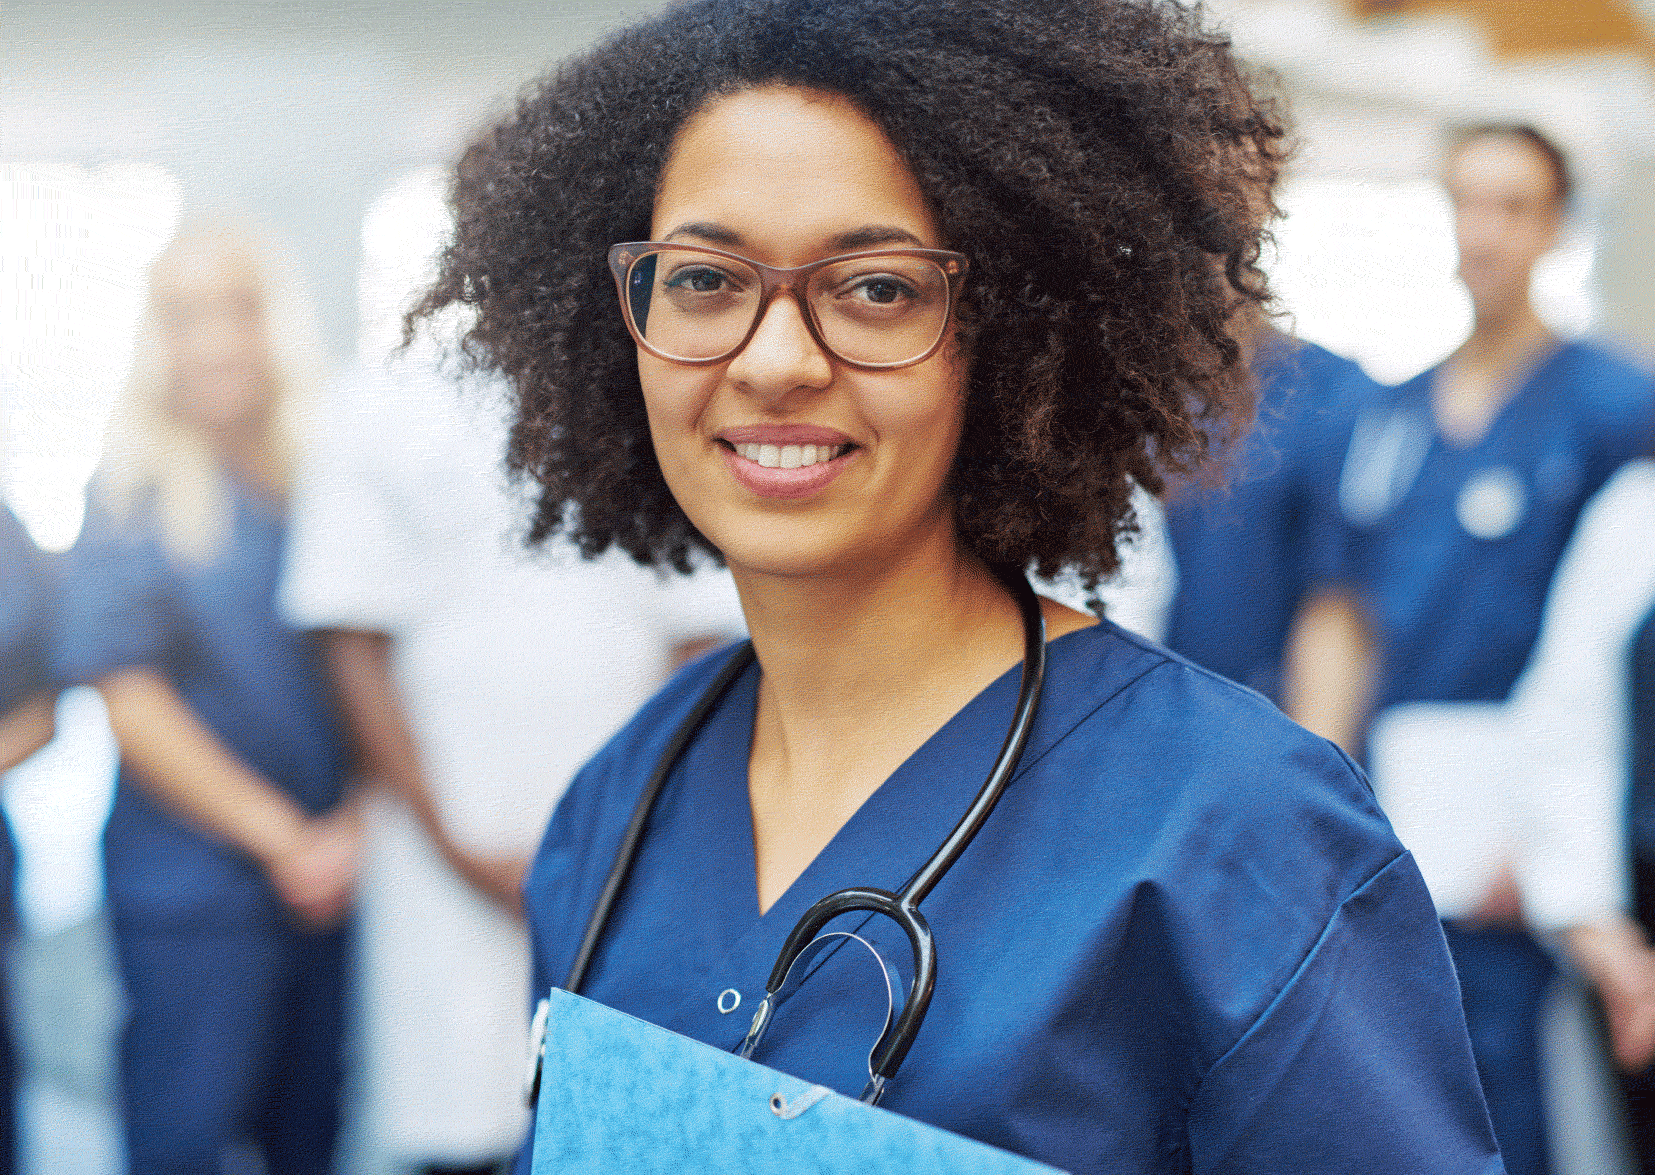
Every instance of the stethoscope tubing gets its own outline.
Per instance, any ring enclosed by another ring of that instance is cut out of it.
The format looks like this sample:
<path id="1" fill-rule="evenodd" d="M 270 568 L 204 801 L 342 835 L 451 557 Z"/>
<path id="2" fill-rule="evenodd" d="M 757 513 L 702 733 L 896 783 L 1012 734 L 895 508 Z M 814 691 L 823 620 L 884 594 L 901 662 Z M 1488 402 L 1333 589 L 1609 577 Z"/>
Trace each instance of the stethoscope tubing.
<path id="1" fill-rule="evenodd" d="M 1045 678 L 1046 632 L 1038 598 L 1020 570 L 998 566 L 993 570 L 1017 599 L 1024 632 L 1024 657 L 1014 715 L 988 776 L 959 822 L 917 872 L 896 893 L 871 887 L 854 887 L 829 894 L 810 907 L 792 928 L 767 981 L 766 995 L 738 1052 L 749 1057 L 767 1027 L 794 962 L 831 920 L 848 913 L 863 912 L 889 917 L 904 931 L 913 952 L 914 978 L 900 1014 L 890 1022 L 869 1056 L 870 1081 L 861 1099 L 874 1105 L 905 1059 L 922 1026 L 936 985 L 937 957 L 934 937 L 918 906 L 956 862 L 989 818 L 1018 766 L 1037 713 Z M 749 641 L 730 658 L 670 738 L 634 810 L 563 988 L 575 994 L 584 980 L 615 903 L 633 868 L 650 815 L 681 754 L 736 679 L 755 659 Z"/>
<path id="2" fill-rule="evenodd" d="M 688 744 L 733 683 L 754 660 L 754 648 L 748 640 L 731 657 L 671 737 L 636 806 L 622 837 L 612 868 L 593 910 L 574 961 L 562 986 L 563 990 L 577 994 L 584 980 L 614 905 L 629 876 L 636 859 L 646 825 L 660 793 Z"/>

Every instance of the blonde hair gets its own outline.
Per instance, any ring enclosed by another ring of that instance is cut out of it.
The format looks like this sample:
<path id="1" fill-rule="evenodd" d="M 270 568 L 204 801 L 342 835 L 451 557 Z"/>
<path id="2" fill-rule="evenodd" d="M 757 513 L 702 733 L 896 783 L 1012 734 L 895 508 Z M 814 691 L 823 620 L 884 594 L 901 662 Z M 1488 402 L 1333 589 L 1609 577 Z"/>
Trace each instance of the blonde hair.
<path id="1" fill-rule="evenodd" d="M 233 504 L 223 471 L 203 430 L 174 410 L 174 382 L 156 299 L 157 279 L 186 252 L 206 251 L 234 262 L 247 273 L 258 300 L 265 347 L 268 402 L 260 455 L 262 480 L 284 493 L 291 481 L 300 439 L 322 379 L 321 354 L 313 318 L 298 278 L 262 233 L 244 224 L 220 221 L 194 224 L 180 229 L 152 263 L 129 375 L 106 428 L 103 452 L 92 486 L 93 497 L 119 520 L 130 520 L 141 501 L 152 503 L 161 544 L 169 556 L 197 565 L 209 562 L 221 551 L 230 531 Z"/>

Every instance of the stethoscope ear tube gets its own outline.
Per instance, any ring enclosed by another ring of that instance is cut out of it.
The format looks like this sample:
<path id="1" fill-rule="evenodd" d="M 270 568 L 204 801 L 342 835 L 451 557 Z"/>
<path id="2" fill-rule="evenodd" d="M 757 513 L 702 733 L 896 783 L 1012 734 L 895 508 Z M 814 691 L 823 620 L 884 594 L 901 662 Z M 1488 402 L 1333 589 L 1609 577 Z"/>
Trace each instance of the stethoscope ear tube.
<path id="1" fill-rule="evenodd" d="M 884 1031 L 871 1056 L 870 1082 L 861 1099 L 874 1105 L 907 1056 L 928 1011 L 936 980 L 937 958 L 934 937 L 917 907 L 954 864 L 984 825 L 1018 766 L 1032 728 L 1044 682 L 1046 636 L 1039 600 L 1023 574 L 1017 568 L 995 567 L 995 572 L 1019 604 L 1025 639 L 1024 659 L 1014 715 L 991 771 L 970 806 L 939 848 L 896 894 L 870 887 L 841 890 L 818 901 L 802 916 L 789 935 L 767 981 L 766 997 L 754 1026 L 761 1034 L 775 1008 L 775 1000 L 796 958 L 831 920 L 845 913 L 866 912 L 894 920 L 910 941 L 914 963 L 914 978 L 900 1014 Z M 756 1046 L 756 1034 L 750 1031 L 749 1039 Z M 745 1056 L 752 1047 L 744 1042 Z"/>
<path id="2" fill-rule="evenodd" d="M 650 814 L 662 789 L 681 755 L 700 727 L 733 683 L 754 660 L 753 644 L 749 641 L 734 653 L 671 737 L 642 793 L 620 842 L 613 865 L 591 915 L 573 964 L 562 986 L 564 990 L 578 994 L 614 905 L 631 871 Z"/>
<path id="3" fill-rule="evenodd" d="M 973 840 L 994 809 L 1018 765 L 1032 729 L 1044 683 L 1046 636 L 1039 600 L 1020 568 L 999 565 L 992 569 L 1017 600 L 1026 644 L 1014 716 L 990 773 L 969 808 L 939 848 L 896 894 L 871 887 L 850 888 L 828 895 L 810 907 L 792 929 L 767 981 L 766 995 L 738 1052 L 749 1057 L 769 1023 L 794 963 L 833 919 L 848 913 L 865 912 L 890 918 L 904 931 L 913 953 L 914 979 L 900 1012 L 886 1027 L 870 1055 L 870 1080 L 861 1100 L 875 1105 L 908 1054 L 928 1011 L 936 980 L 937 956 L 933 934 L 918 907 Z M 563 989 L 578 993 L 612 909 L 634 863 L 651 810 L 681 754 L 732 684 L 755 658 L 750 641 L 729 660 L 670 738 L 623 834 L 612 869 L 591 916 Z"/>

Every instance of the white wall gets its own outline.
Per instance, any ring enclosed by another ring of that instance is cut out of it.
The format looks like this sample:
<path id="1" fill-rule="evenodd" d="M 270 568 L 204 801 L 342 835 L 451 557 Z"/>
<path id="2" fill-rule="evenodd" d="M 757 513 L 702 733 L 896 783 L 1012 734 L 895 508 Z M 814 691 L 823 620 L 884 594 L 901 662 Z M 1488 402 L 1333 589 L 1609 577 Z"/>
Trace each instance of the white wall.
<path id="1" fill-rule="evenodd" d="M 0 154 L 5 162 L 64 162 L 91 165 L 114 159 L 141 159 L 170 168 L 182 184 L 184 214 L 227 207 L 259 217 L 289 239 L 318 296 L 326 336 L 337 357 L 346 357 L 355 341 L 355 295 L 362 216 L 368 202 L 393 178 L 416 165 L 448 161 L 485 117 L 507 107 L 519 86 L 546 66 L 652 6 L 635 0 L 552 0 L 295 2 L 232 0 L 10 0 L 0 26 Z"/>

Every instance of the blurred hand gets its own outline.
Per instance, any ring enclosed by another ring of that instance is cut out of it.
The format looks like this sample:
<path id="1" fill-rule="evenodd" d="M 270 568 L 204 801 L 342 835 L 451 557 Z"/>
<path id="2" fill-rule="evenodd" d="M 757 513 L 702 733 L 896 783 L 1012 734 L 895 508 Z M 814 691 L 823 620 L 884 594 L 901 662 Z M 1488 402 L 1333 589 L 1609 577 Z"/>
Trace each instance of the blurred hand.
<path id="1" fill-rule="evenodd" d="M 1640 927 L 1629 919 L 1575 926 L 1564 932 L 1561 939 L 1575 967 L 1597 991 L 1605 1008 L 1616 1063 L 1627 1072 L 1640 1072 L 1655 1059 L 1655 957 Z"/>
<path id="2" fill-rule="evenodd" d="M 316 930 L 331 928 L 341 922 L 351 907 L 359 865 L 362 835 L 359 816 L 354 806 L 346 805 L 323 817 L 311 818 L 300 824 L 282 848 L 267 855 L 263 865 L 279 896 L 301 924 Z"/>
<path id="3" fill-rule="evenodd" d="M 444 854 L 455 871 L 469 884 L 519 918 L 523 917 L 522 885 L 529 863 L 529 858 L 513 856 L 488 856 L 469 852 L 451 843 L 446 845 Z"/>
<path id="4" fill-rule="evenodd" d="M 1467 920 L 1476 924 L 1514 928 L 1522 928 L 1524 921 L 1521 890 L 1509 864 L 1503 864 L 1493 882 Z"/>

